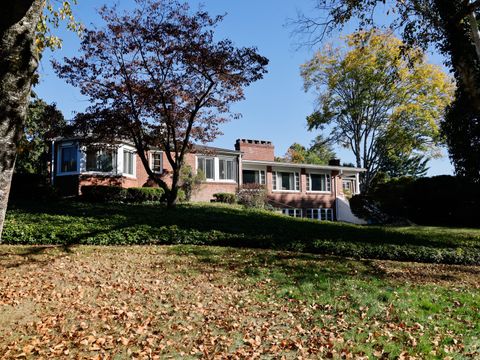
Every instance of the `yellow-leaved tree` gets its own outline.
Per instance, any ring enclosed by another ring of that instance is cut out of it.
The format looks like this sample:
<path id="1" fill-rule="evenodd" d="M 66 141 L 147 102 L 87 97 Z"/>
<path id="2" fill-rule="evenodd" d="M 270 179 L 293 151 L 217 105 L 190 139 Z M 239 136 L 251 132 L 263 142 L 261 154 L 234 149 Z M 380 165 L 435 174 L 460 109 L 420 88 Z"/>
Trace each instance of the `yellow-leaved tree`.
<path id="1" fill-rule="evenodd" d="M 356 162 L 356 166 L 365 168 L 366 172 L 361 179 L 362 191 L 368 191 L 374 177 L 386 162 L 393 157 L 408 158 L 422 154 L 436 157 L 441 140 L 439 124 L 445 113 L 445 109 L 452 101 L 455 88 L 452 79 L 438 66 L 428 63 L 425 54 L 420 50 L 405 47 L 402 41 L 390 33 L 376 30 L 365 32 L 358 32 L 345 37 L 345 46 L 337 48 L 328 45 L 300 68 L 306 91 L 315 91 L 317 98 L 317 106 L 313 114 L 307 117 L 308 128 L 329 131 L 328 140 L 341 144 L 352 151 Z"/>

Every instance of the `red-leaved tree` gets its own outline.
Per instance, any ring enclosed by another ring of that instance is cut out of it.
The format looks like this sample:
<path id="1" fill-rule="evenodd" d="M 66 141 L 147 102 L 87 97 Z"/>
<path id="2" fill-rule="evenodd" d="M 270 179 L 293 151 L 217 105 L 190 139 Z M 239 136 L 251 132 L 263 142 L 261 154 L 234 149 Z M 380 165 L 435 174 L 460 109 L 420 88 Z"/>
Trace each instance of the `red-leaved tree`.
<path id="1" fill-rule="evenodd" d="M 180 171 L 185 156 L 191 148 L 192 142 L 207 142 L 212 140 L 220 133 L 219 124 L 239 115 L 230 113 L 230 104 L 244 99 L 244 88 L 253 82 L 262 79 L 269 60 L 257 53 L 257 49 L 252 47 L 236 48 L 230 40 L 216 40 L 214 34 L 216 27 L 224 16 L 211 17 L 203 11 L 192 12 L 188 5 L 169 0 L 136 0 L 136 10 L 120 13 L 116 7 L 103 7 L 99 12 L 105 23 L 104 28 L 87 30 L 81 45 L 81 55 L 54 64 L 57 73 L 71 84 L 80 88 L 82 93 L 90 98 L 91 104 L 84 113 L 76 117 L 77 125 L 97 141 L 113 142 L 120 139 L 127 139 L 133 142 L 143 165 L 150 178 L 166 191 L 168 206 L 176 205 L 179 184 Z M 152 172 L 146 153 L 151 148 L 163 149 L 172 168 L 172 181 L 170 187 L 163 177 Z"/>

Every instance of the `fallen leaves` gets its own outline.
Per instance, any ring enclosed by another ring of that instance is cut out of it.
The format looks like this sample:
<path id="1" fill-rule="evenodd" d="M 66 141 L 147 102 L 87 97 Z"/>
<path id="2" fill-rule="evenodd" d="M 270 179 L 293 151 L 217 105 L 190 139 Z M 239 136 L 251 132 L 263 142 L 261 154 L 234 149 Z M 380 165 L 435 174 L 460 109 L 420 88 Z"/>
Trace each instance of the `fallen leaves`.
<path id="1" fill-rule="evenodd" d="M 364 303 L 348 309 L 340 309 L 338 303 L 353 303 L 351 294 L 343 293 L 330 303 L 313 303 L 289 297 L 275 297 L 277 282 L 269 276 L 250 282 L 237 267 L 199 261 L 195 256 L 177 255 L 162 247 L 100 248 L 80 247 L 66 257 L 57 258 L 48 253 L 44 255 L 49 261 L 30 262 L 16 268 L 0 267 L 0 359 L 39 357 L 46 358 L 69 358 L 110 359 L 116 356 L 140 359 L 158 359 L 170 356 L 228 359 L 285 358 L 311 359 L 318 358 L 365 359 L 371 358 L 386 359 L 392 355 L 383 347 L 386 342 L 396 343 L 400 349 L 398 359 L 418 359 L 417 350 L 430 325 L 417 322 L 405 323 L 398 319 L 398 310 L 390 301 L 379 311 Z M 434 337 L 429 340 L 437 356 L 463 353 L 466 349 L 460 334 L 436 328 Z M 453 299 L 451 307 L 460 310 L 464 305 L 463 301 Z"/>

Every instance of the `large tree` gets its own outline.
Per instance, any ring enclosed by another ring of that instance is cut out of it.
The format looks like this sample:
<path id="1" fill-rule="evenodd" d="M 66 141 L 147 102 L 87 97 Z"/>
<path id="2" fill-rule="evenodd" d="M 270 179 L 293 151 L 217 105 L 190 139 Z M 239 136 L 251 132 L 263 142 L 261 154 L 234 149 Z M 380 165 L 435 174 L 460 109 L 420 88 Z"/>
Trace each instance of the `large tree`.
<path id="1" fill-rule="evenodd" d="M 457 82 L 457 89 L 454 103 L 450 107 L 442 128 L 447 140 L 450 156 L 454 163 L 457 174 L 464 175 L 480 182 L 480 86 L 480 39 L 478 19 L 480 12 L 480 0 L 394 0 L 386 2 L 385 0 L 314 0 L 317 10 L 307 15 L 300 15 L 296 22 L 298 32 L 308 35 L 308 43 L 313 44 L 321 42 L 333 29 L 341 28 L 352 20 L 358 20 L 359 28 L 364 30 L 375 25 L 387 24 L 390 28 L 401 32 L 406 45 L 425 49 L 434 46 L 446 57 L 446 65 L 452 68 Z"/>
<path id="2" fill-rule="evenodd" d="M 324 165 L 328 164 L 330 160 L 336 157 L 336 155 L 330 143 L 321 135 L 317 135 L 308 148 L 298 143 L 293 143 L 288 149 L 284 157 L 279 159 L 281 161 L 296 163 Z"/>
<path id="3" fill-rule="evenodd" d="M 367 191 L 372 180 L 378 171 L 385 157 L 392 153 L 402 153 L 408 155 L 415 151 L 435 153 L 436 147 L 439 141 L 439 123 L 444 114 L 445 108 L 451 101 L 454 87 L 452 81 L 439 67 L 429 64 L 419 49 L 408 49 L 409 62 L 398 55 L 403 50 L 403 43 L 391 34 L 377 31 L 355 33 L 346 38 L 347 48 L 335 48 L 328 46 L 323 50 L 316 53 L 312 60 L 303 65 L 301 71 L 305 84 L 306 91 L 313 90 L 318 94 L 318 109 L 307 119 L 310 129 L 330 130 L 329 140 L 338 142 L 351 150 L 355 158 L 356 166 L 365 168 L 366 172 L 362 176 L 362 190 Z"/>
<path id="4" fill-rule="evenodd" d="M 230 105 L 245 98 L 243 88 L 263 77 L 268 60 L 251 47 L 236 48 L 230 40 L 216 40 L 215 30 L 223 16 L 211 17 L 203 11 L 192 12 L 187 5 L 167 0 L 136 0 L 137 8 L 121 14 L 116 7 L 102 7 L 100 14 L 106 25 L 102 28 L 86 31 L 81 46 L 80 55 L 55 64 L 57 74 L 71 84 L 80 88 L 82 93 L 90 98 L 91 104 L 83 114 L 77 118 L 77 124 L 97 141 L 110 142 L 121 139 L 128 139 L 135 145 L 138 155 L 149 177 L 167 192 L 167 205 L 172 206 L 176 203 L 182 164 L 194 141 L 204 142 L 211 141 L 219 134 L 219 125 L 231 118 Z M 169 185 L 164 176 L 156 174 L 151 170 L 146 151 L 154 147 L 164 150 L 172 171 Z"/>
<path id="5" fill-rule="evenodd" d="M 60 43 L 59 39 L 52 35 L 48 29 L 58 26 L 59 19 L 67 19 L 70 28 L 75 30 L 79 28 L 71 13 L 70 3 L 75 1 L 63 1 L 58 8 L 54 8 L 48 0 L 16 0 L 3 2 L 0 14 L 0 235 L 2 230 L 10 189 L 10 185 L 16 157 L 18 144 L 21 139 L 26 117 L 32 83 L 34 81 L 40 54 L 44 47 L 58 47 Z M 48 11 L 43 13 L 45 6 Z"/>

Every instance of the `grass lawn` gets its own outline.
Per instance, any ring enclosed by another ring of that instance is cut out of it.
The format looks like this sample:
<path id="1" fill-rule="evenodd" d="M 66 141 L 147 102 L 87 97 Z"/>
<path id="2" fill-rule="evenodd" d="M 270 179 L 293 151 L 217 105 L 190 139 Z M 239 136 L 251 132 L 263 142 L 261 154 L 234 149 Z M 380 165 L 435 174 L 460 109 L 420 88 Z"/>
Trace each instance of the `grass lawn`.
<path id="1" fill-rule="evenodd" d="M 239 207 L 204 204 L 186 204 L 170 211 L 158 204 L 143 205 L 115 204 L 93 204 L 71 201 L 17 204 L 9 208 L 2 240 L 9 244 L 84 244 L 97 245 L 186 244 L 260 248 L 346 256 L 357 258 L 369 258 L 440 263 L 480 265 L 480 229 L 460 229 L 433 227 L 366 227 L 344 224 L 292 218 L 266 211 L 243 209 Z"/>
<path id="2" fill-rule="evenodd" d="M 0 358 L 100 358 L 107 359 L 138 358 L 152 359 L 175 358 L 273 358 L 420 359 L 480 359 L 480 267 L 451 265 L 408 263 L 379 260 L 356 260 L 320 255 L 308 255 L 289 252 L 189 245 L 161 246 L 98 247 L 92 246 L 50 247 L 0 245 Z"/>

